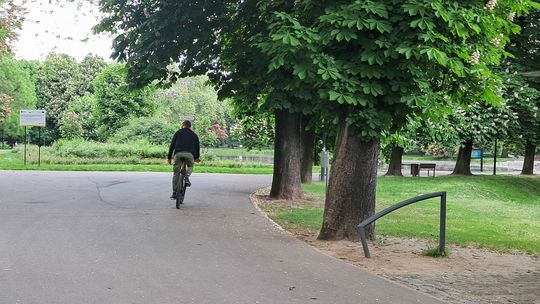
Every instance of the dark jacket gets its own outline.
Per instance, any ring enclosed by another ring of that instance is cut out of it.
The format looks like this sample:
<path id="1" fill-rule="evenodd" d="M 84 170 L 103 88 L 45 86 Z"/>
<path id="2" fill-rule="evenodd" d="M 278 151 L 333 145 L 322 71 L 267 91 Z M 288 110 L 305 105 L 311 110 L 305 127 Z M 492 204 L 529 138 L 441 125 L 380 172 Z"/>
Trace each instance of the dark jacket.
<path id="1" fill-rule="evenodd" d="M 200 145 L 198 136 L 189 128 L 182 128 L 175 133 L 173 137 L 169 148 L 168 159 L 172 159 L 173 151 L 174 153 L 181 152 L 191 152 L 196 160 L 200 157 Z"/>

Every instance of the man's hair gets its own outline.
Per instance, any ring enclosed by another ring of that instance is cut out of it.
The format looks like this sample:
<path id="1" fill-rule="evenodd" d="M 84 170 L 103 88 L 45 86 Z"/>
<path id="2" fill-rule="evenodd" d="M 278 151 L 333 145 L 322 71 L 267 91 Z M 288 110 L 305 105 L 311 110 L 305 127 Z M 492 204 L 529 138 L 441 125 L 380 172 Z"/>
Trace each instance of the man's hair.
<path id="1" fill-rule="evenodd" d="M 182 124 L 183 127 L 187 128 L 191 128 L 191 122 L 189 120 L 185 120 Z"/>

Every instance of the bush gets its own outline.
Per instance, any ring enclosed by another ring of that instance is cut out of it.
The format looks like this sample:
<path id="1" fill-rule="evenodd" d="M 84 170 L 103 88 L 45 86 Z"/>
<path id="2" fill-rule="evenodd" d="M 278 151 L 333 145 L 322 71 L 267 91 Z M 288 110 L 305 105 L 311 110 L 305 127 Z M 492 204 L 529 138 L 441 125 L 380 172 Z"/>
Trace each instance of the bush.
<path id="1" fill-rule="evenodd" d="M 118 130 L 111 140 L 112 142 L 127 143 L 136 140 L 145 140 L 154 145 L 168 145 L 177 129 L 177 127 L 167 122 L 164 118 L 157 116 L 152 117 L 143 117 L 130 119 L 128 124 Z"/>
<path id="2" fill-rule="evenodd" d="M 60 119 L 59 126 L 59 130 L 62 138 L 69 139 L 73 139 L 82 138 L 84 134 L 84 130 L 81 122 L 79 117 L 76 113 L 69 111 L 65 111 L 64 116 Z"/>
<path id="3" fill-rule="evenodd" d="M 166 159 L 168 151 L 168 146 L 163 145 L 159 146 L 153 145 L 145 140 L 139 140 L 128 143 L 104 143 L 82 140 L 59 140 L 51 147 L 50 152 L 52 156 L 67 157 L 92 158 L 127 158 L 131 157 L 138 158 L 155 158 Z"/>

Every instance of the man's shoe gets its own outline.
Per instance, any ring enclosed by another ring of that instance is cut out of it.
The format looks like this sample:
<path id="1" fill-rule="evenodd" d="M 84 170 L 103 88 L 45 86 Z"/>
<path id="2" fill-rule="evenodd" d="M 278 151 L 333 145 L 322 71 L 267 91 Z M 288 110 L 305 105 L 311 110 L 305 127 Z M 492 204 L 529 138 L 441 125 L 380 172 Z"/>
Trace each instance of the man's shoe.
<path id="1" fill-rule="evenodd" d="M 175 192 L 174 191 L 170 198 L 171 200 L 175 200 L 177 197 L 177 193 Z"/>
<path id="2" fill-rule="evenodd" d="M 190 187 L 191 185 L 191 183 L 188 175 L 187 177 L 186 175 L 185 180 L 186 187 Z"/>

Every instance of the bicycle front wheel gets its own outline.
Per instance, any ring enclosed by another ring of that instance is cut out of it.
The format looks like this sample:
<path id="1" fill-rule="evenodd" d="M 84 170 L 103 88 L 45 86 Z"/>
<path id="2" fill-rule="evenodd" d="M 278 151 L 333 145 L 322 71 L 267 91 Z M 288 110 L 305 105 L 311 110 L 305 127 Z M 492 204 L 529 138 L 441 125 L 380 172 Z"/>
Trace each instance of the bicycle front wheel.
<path id="1" fill-rule="evenodd" d="M 186 187 L 185 186 L 185 177 L 182 175 L 179 180 L 177 187 L 176 206 L 177 209 L 180 209 L 180 205 L 183 204 L 183 199 L 184 201 Z"/>

